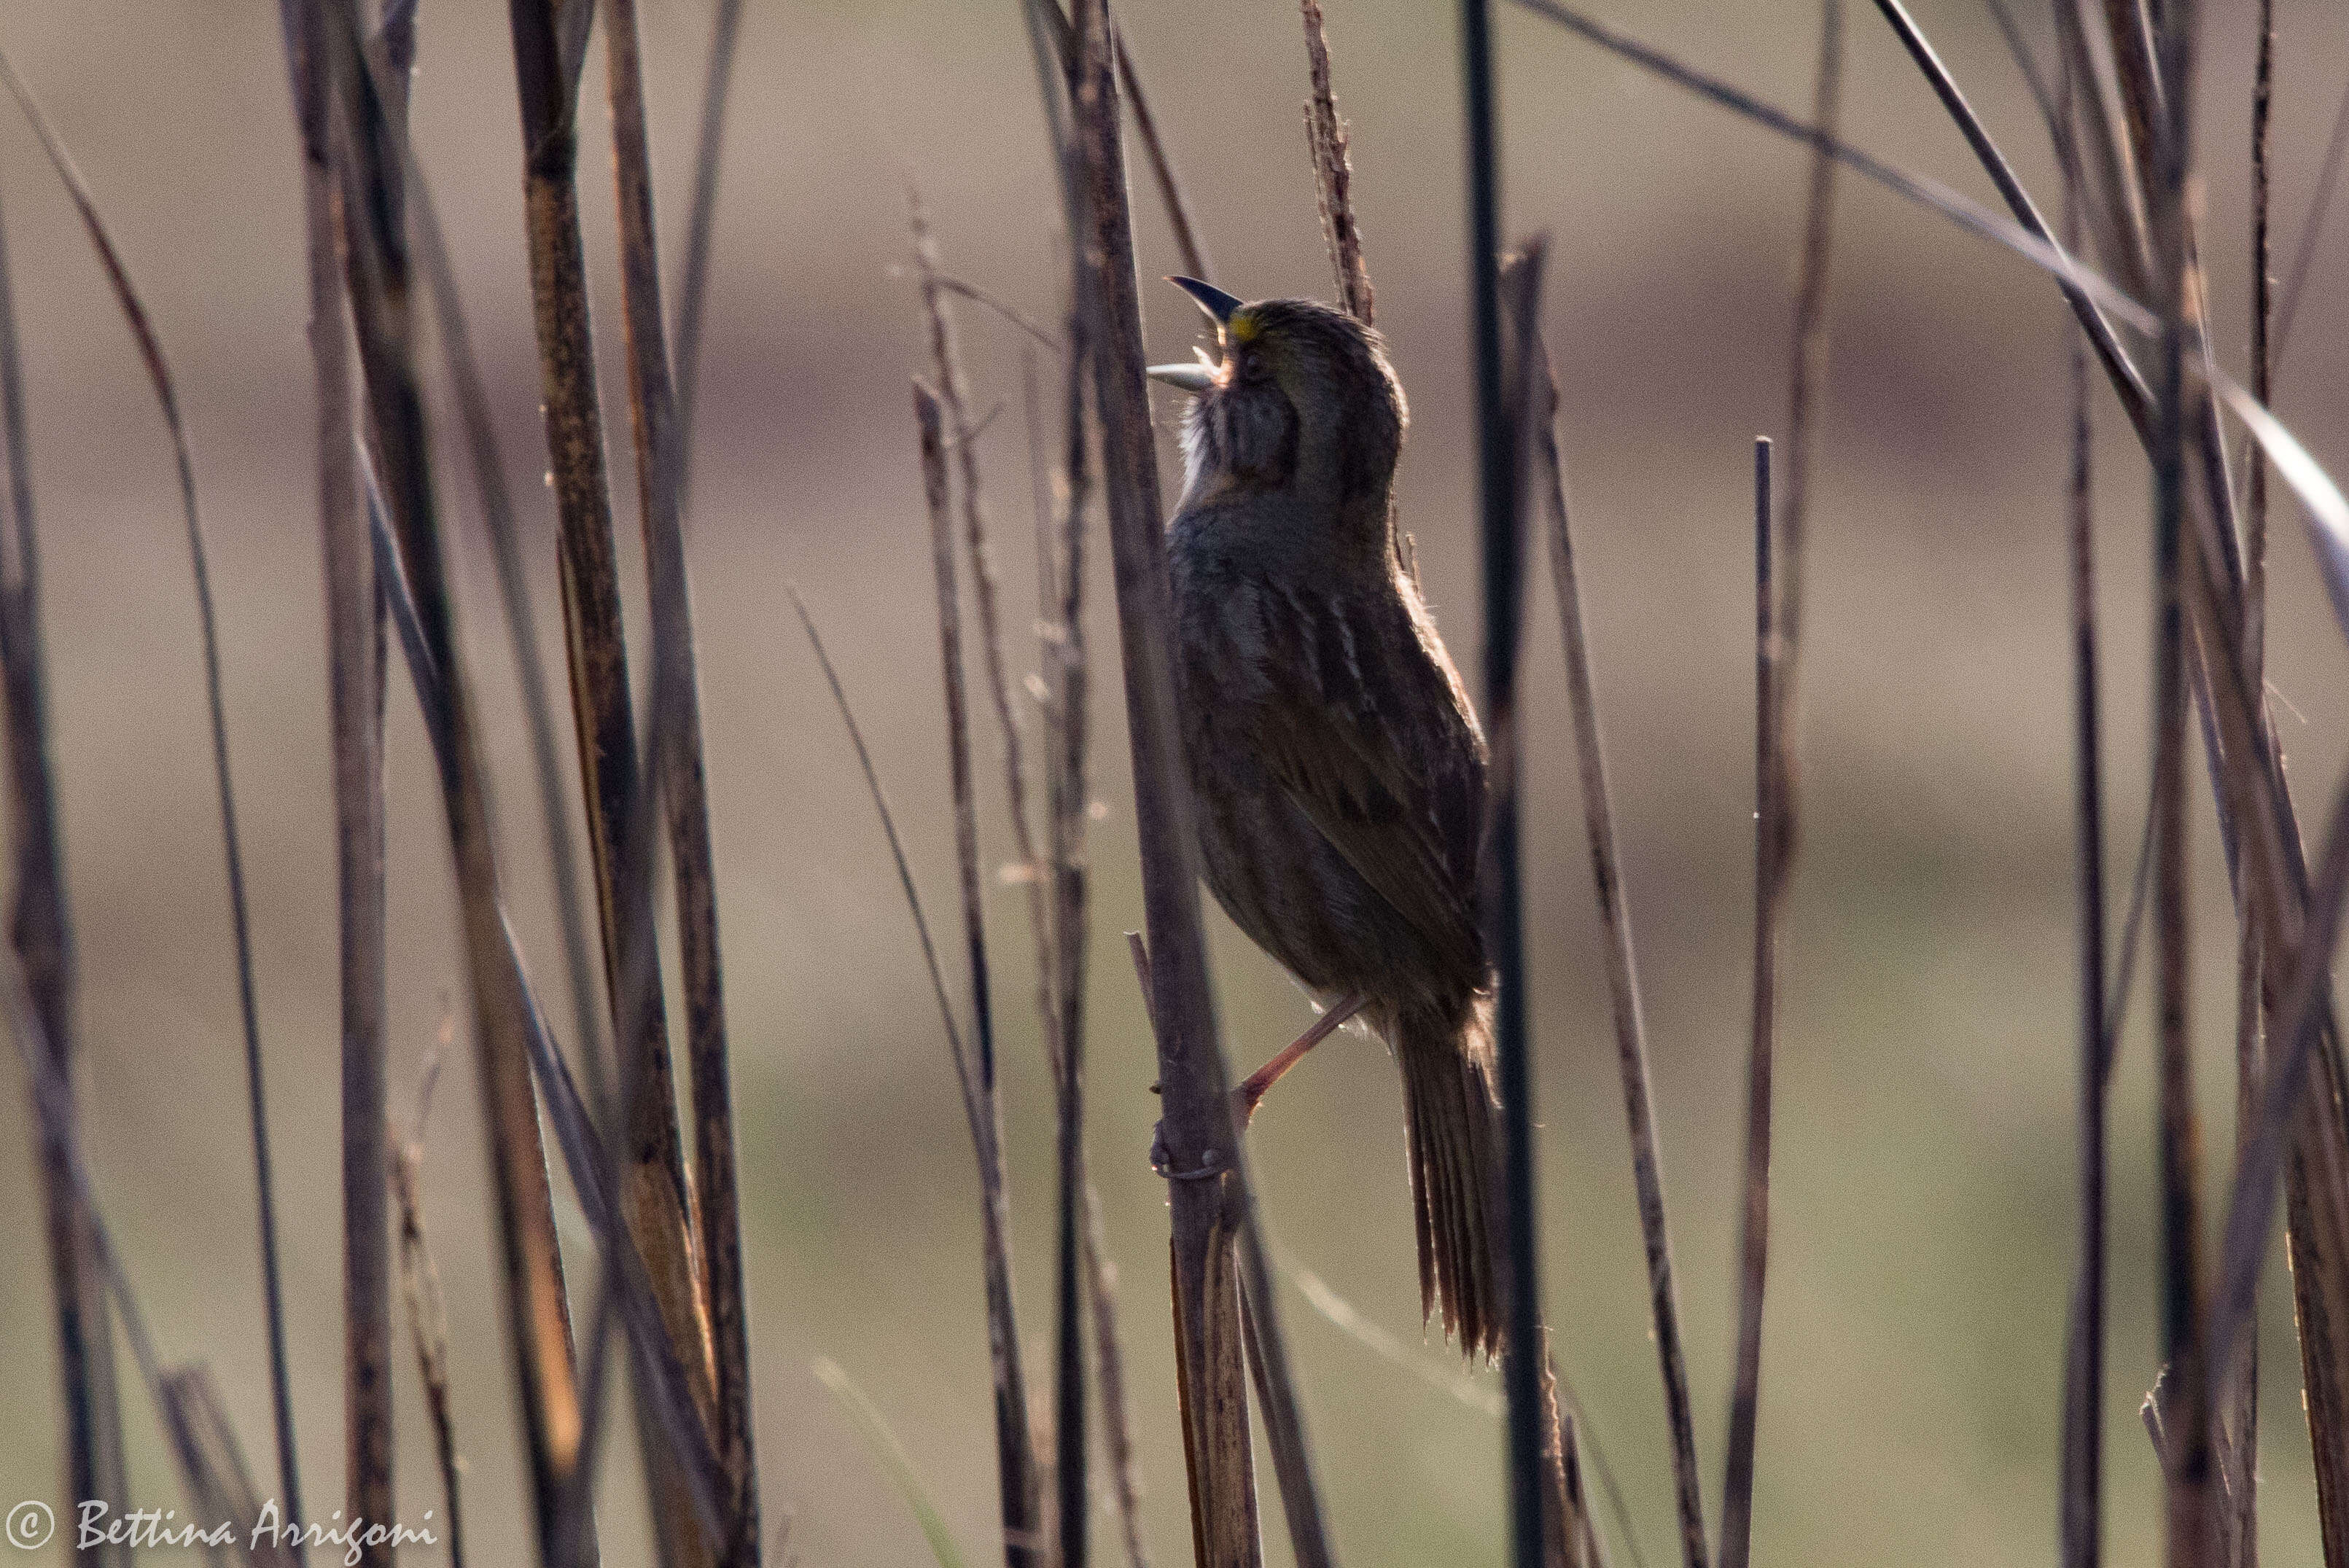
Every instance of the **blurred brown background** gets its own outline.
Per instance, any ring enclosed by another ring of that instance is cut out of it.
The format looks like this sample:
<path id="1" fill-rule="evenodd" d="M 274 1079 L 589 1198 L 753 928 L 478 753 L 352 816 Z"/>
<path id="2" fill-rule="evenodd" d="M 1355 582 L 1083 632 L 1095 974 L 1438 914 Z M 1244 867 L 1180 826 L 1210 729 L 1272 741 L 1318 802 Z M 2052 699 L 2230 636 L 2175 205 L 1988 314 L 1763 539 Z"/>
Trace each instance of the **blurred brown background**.
<path id="1" fill-rule="evenodd" d="M 1984 1563 L 2053 1557 L 2059 1335 L 2070 1270 L 2074 1040 L 2061 316 L 2054 290 L 2021 263 L 1846 178 L 1837 241 L 1802 730 L 1806 821 L 1786 959 L 1756 1553 L 1765 1563 Z M 766 1515 L 809 1565 L 924 1559 L 912 1519 L 809 1365 L 840 1361 L 886 1414 L 973 1561 L 991 1559 L 993 1481 L 971 1160 L 940 1033 L 881 837 L 813 664 L 781 597 L 795 580 L 830 633 L 937 916 L 952 899 L 928 563 L 905 384 L 922 366 L 904 191 L 919 183 L 953 269 L 1049 319 L 1059 255 L 1042 129 L 1010 4 L 758 5 L 743 34 L 719 222 L 691 531 L 748 1211 Z M 1707 1490 L 1716 1491 L 1729 1339 L 1737 1118 L 1751 914 L 1749 440 L 1782 430 L 1793 256 L 1800 224 L 1799 152 L 1506 7 L 1500 20 L 1509 226 L 1554 235 L 1548 325 L 1649 1011 Z M 330 803 L 297 175 L 274 5 L 215 0 L 22 0 L 0 41 L 46 97 L 144 288 L 181 385 L 225 636 L 229 714 L 247 826 L 307 1489 L 315 1514 L 340 1502 L 339 1223 Z M 90 1157 L 165 1355 L 215 1365 L 256 1469 L 271 1462 L 238 1031 L 190 590 L 167 447 L 86 241 L 13 112 L 0 115 L 0 192 L 26 331 L 68 867 L 82 961 L 83 1082 Z M 1549 1305 L 1565 1369 L 1655 1565 L 1673 1555 L 1661 1414 L 1557 651 L 1556 615 L 1542 587 L 1531 627 L 1526 804 Z M 1476 649 L 1454 16 L 1444 5 L 1335 4 L 1329 16 L 1384 328 L 1415 415 L 1400 499 L 1430 592 L 1464 664 Z M 1299 107 L 1304 70 L 1295 8 L 1278 1 L 1133 8 L 1125 19 L 1226 286 L 1253 295 L 1330 292 Z M 1143 1153 L 1153 1069 L 1118 933 L 1140 923 L 1116 679 L 1105 665 L 1098 754 L 1092 1130 L 1141 1429 L 1151 1545 L 1162 1563 L 1188 1560 L 1164 1295 L 1163 1198 Z M 1502 1560 L 1496 1422 L 1364 1348 L 1290 1295 L 1283 1305 L 1347 1559 L 1356 1564 Z M 543 466 L 502 7 L 426 1 L 414 119 L 499 402 L 559 671 Z M 1352 1037 L 1318 1054 L 1257 1123 L 1255 1150 L 1271 1222 L 1297 1264 L 1454 1377 L 1452 1354 L 1414 1334 L 1415 1289 L 1392 1069 Z M 450 1293 L 471 1542 L 482 1563 L 525 1553 L 469 1052 L 452 1057 L 432 1123 L 428 1221 Z M 2150 1117 L 2141 1005 L 2124 1047 L 2116 1100 L 2110 1521 L 2116 1561 L 2149 1561 L 2158 1539 L 2154 1469 L 2136 1408 L 2153 1374 Z M 24 1096 L 0 1093 L 0 1500 L 59 1490 L 53 1341 Z M 404 1113 L 457 974 L 445 846 L 411 704 L 391 704 L 395 1106 Z M 2107 405 L 2100 500 L 2116 908 L 2142 820 L 2147 594 L 2143 471 Z M 522 934 L 550 1006 L 561 1006 L 558 950 L 503 634 L 472 502 L 453 463 L 464 615 L 504 800 L 503 851 Z M 2276 522 L 2273 677 L 2304 802 L 2321 798 L 2344 759 L 2343 648 L 2314 583 L 2296 511 Z M 993 903 L 1026 1326 L 1049 1334 L 1049 1116 L 1027 1006 L 1022 903 Z M 1786 106 L 1807 103 L 1816 12 L 1807 5 L 1613 0 L 1605 14 Z M 2240 366 L 2245 327 L 2245 130 L 2253 8 L 2209 6 L 2205 115 L 2210 253 L 2228 362 Z M 1987 197 L 1961 144 L 1877 17 L 1851 6 L 1847 133 L 1869 149 Z M 2287 0 L 2278 91 L 2279 246 L 2295 244 L 2349 43 L 2340 8 Z M 1023 628 L 1032 607 L 1018 338 L 968 310 L 1002 578 Z M 2281 384 L 2282 414 L 2337 471 L 2349 462 L 2346 276 L 2338 242 L 2322 253 Z M 2295 1355 L 2280 1264 L 2266 1295 L 2263 1532 L 2271 1562 L 2316 1553 Z M 2231 927 L 2207 809 L 2197 819 L 2206 1146 L 2215 1183 L 2231 1141 Z M 665 221 L 674 234 L 688 181 L 708 0 L 657 0 L 646 15 Z M 1974 0 L 1927 0 L 1930 32 L 2052 204 L 2055 188 L 2029 102 Z M 1236 1058 L 1269 1053 L 1308 1016 L 1302 999 L 1217 917 L 1217 977 Z M 603 350 L 618 346 L 599 46 L 582 112 Z M 403 1340 L 403 1521 L 440 1505 Z M 610 1561 L 644 1561 L 632 1444 L 609 1467 L 605 1544 Z M 131 1401 L 137 1501 L 184 1508 L 143 1402 Z M 1194 313 L 1145 290 L 1154 354 L 1182 357 Z M 1163 223 L 1143 191 L 1145 277 L 1175 269 Z M 1105 576 L 1095 583 L 1095 647 L 1113 649 Z M 615 423 L 616 495 L 632 498 L 625 424 Z M 992 768 L 989 853 L 1007 855 Z"/>

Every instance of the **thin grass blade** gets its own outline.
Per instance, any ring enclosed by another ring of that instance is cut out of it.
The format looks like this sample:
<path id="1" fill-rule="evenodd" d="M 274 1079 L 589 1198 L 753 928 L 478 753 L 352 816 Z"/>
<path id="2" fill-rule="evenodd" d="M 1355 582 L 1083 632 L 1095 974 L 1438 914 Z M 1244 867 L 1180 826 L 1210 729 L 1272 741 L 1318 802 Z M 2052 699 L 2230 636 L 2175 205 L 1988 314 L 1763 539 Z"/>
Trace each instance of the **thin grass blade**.
<path id="1" fill-rule="evenodd" d="M 878 1409 L 835 1361 L 822 1357 L 812 1365 L 812 1370 L 851 1415 L 874 1457 L 880 1461 L 913 1513 L 940 1568 L 963 1568 L 964 1561 L 945 1520 L 895 1436 Z"/>

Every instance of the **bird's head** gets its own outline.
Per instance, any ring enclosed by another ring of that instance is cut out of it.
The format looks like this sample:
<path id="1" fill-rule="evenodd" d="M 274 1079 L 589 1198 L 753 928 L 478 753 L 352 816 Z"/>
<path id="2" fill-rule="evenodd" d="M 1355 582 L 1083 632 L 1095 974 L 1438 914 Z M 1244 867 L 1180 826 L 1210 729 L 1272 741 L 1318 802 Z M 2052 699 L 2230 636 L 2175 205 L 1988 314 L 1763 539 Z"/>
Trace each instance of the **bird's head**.
<path id="1" fill-rule="evenodd" d="M 1219 489 L 1251 490 L 1291 490 L 1340 513 L 1359 512 L 1383 531 L 1389 490 L 1408 418 L 1404 396 L 1377 334 L 1339 309 L 1304 299 L 1275 299 L 1248 303 L 1194 279 L 1173 278 L 1205 311 L 1217 332 L 1220 356 L 1195 364 L 1151 367 L 1151 377 L 1195 395 L 1185 434 L 1191 496 L 1203 496 Z"/>

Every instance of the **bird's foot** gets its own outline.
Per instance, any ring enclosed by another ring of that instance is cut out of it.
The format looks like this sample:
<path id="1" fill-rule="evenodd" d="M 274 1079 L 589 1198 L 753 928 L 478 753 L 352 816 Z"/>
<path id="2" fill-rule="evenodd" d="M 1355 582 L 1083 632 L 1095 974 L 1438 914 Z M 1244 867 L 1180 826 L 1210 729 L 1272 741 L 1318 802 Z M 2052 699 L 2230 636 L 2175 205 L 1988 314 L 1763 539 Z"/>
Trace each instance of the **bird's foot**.
<path id="1" fill-rule="evenodd" d="M 1230 1167 L 1212 1148 L 1199 1168 L 1186 1171 L 1174 1169 L 1171 1153 L 1165 1144 L 1164 1121 L 1160 1121 L 1154 1130 L 1149 1154 L 1150 1166 L 1154 1173 L 1168 1181 L 1199 1181 L 1219 1176 Z"/>

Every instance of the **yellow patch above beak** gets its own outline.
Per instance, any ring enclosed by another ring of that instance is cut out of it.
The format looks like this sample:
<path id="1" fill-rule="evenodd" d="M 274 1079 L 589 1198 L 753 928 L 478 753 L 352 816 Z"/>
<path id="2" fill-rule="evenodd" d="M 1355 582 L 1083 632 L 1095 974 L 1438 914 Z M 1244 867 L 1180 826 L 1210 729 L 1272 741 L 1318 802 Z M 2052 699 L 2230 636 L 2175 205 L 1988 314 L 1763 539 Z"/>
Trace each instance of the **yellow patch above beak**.
<path id="1" fill-rule="evenodd" d="M 1244 345 L 1252 342 L 1257 336 L 1260 328 L 1252 309 L 1243 308 L 1235 312 L 1225 324 L 1226 335 L 1232 343 Z"/>

